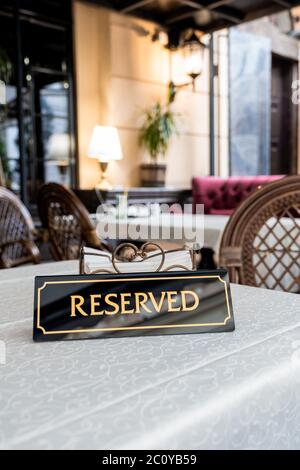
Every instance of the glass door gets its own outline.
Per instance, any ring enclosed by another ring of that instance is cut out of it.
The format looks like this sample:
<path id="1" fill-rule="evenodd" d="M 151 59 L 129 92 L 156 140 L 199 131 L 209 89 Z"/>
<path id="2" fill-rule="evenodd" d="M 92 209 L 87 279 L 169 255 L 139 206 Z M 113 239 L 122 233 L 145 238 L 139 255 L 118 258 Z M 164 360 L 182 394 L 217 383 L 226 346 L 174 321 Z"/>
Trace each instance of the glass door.
<path id="1" fill-rule="evenodd" d="M 38 2 L 27 0 L 17 0 L 8 4 L 0 2 L 0 183 L 13 190 L 25 203 L 30 208 L 36 205 L 38 190 L 43 183 L 53 181 L 70 186 L 76 185 L 74 123 L 74 105 L 72 57 L 72 32 L 71 1 L 45 0 Z"/>
<path id="2" fill-rule="evenodd" d="M 53 181 L 70 187 L 74 182 L 75 174 L 73 123 L 71 100 L 72 101 L 70 72 L 68 64 L 68 43 L 67 32 L 65 28 L 22 20 L 22 53 L 24 64 L 24 76 L 22 96 L 22 102 L 24 117 L 25 150 L 28 164 L 28 177 L 27 188 L 29 203 L 34 204 L 39 188 L 43 183 Z M 34 41 L 34 37 L 39 37 L 39 41 Z"/>
<path id="3" fill-rule="evenodd" d="M 19 135 L 18 111 L 17 74 L 15 64 L 16 38 L 14 32 L 14 18 L 8 15 L 2 15 L 0 12 L 0 183 L 17 193 L 21 197 L 21 171 L 20 158 Z"/>

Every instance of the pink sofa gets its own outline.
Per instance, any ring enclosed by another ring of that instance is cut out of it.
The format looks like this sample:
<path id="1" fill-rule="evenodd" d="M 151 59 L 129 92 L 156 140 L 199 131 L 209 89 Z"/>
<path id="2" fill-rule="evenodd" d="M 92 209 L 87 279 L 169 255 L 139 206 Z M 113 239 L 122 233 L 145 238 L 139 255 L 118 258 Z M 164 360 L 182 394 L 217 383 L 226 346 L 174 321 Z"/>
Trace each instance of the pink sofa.
<path id="1" fill-rule="evenodd" d="M 242 201 L 260 186 L 283 177 L 283 175 L 272 175 L 270 176 L 260 176 L 238 177 L 221 178 L 212 176 L 204 177 L 194 177 L 192 181 L 193 201 L 193 212 L 195 212 L 195 204 L 204 204 L 204 208 L 205 214 L 226 215 L 230 215 L 240 203 Z"/>

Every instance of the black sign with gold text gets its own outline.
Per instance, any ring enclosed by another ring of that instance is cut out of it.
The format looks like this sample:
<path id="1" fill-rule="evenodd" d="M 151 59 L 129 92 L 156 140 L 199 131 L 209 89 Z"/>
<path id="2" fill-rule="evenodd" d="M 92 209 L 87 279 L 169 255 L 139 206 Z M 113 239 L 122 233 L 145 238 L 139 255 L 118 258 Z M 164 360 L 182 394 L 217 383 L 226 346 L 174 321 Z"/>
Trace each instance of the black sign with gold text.
<path id="1" fill-rule="evenodd" d="M 33 337 L 35 341 L 133 336 L 234 331 L 234 322 L 229 283 L 226 269 L 217 271 L 177 272 L 167 272 L 140 274 L 73 275 L 61 276 L 43 276 L 35 278 L 35 305 Z"/>

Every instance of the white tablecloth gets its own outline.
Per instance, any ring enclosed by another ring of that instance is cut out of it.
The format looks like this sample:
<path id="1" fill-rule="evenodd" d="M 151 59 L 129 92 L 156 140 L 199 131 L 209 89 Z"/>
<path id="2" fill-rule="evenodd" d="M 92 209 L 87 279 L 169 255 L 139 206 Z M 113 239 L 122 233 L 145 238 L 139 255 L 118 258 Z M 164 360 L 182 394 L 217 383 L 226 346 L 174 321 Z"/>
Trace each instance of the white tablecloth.
<path id="1" fill-rule="evenodd" d="M 234 333 L 193 335 L 38 343 L 32 342 L 33 292 L 33 273 L 50 274 L 77 271 L 77 263 L 65 262 L 48 265 L 0 271 L 0 340 L 6 342 L 7 365 L 0 365 L 0 448 L 83 448 L 92 449 L 139 448 L 201 449 L 205 448 L 242 449 L 251 448 L 300 448 L 300 296 L 233 285 L 232 290 L 236 329 Z"/>

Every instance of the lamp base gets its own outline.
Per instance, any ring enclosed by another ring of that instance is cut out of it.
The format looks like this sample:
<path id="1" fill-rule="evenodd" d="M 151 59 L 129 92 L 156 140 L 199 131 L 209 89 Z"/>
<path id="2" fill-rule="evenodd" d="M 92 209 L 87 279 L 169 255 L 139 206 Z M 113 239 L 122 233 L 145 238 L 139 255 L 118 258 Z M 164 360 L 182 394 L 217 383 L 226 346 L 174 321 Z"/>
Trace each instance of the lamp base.
<path id="1" fill-rule="evenodd" d="M 101 170 L 101 179 L 98 185 L 97 184 L 97 188 L 103 191 L 107 191 L 112 189 L 112 186 L 107 179 L 107 172 L 108 162 L 99 162 Z"/>

